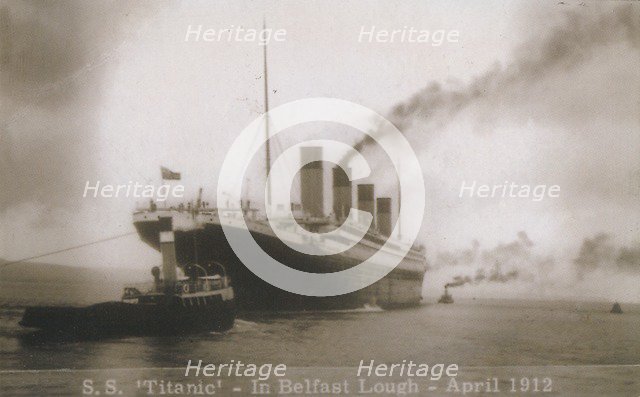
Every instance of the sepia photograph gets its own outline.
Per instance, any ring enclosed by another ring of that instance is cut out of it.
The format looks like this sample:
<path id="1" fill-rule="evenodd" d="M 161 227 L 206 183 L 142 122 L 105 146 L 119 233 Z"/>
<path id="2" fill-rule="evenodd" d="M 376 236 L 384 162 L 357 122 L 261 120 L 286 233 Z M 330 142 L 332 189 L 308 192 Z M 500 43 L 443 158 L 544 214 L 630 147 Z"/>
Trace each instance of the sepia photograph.
<path id="1" fill-rule="evenodd" d="M 0 396 L 548 396 L 640 396 L 640 3 L 635 1 L 531 0 L 285 1 L 0 0 Z"/>

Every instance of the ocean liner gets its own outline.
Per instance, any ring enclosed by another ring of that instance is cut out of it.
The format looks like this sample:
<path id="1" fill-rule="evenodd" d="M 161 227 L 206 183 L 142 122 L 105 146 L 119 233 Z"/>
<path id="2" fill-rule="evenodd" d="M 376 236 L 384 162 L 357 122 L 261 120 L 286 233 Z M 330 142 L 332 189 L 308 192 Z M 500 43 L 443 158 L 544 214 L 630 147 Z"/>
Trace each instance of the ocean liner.
<path id="1" fill-rule="evenodd" d="M 148 208 L 137 210 L 133 215 L 134 224 L 142 240 L 155 249 L 160 250 L 159 218 L 169 217 L 173 220 L 177 261 L 187 276 L 198 268 L 213 269 L 220 263 L 226 268 L 235 292 L 237 303 L 241 310 L 299 310 L 355 308 L 373 304 L 386 308 L 399 307 L 418 304 L 421 299 L 421 293 L 426 264 L 423 248 L 412 246 L 396 268 L 379 281 L 361 290 L 342 295 L 329 297 L 310 297 L 291 293 L 273 286 L 254 275 L 236 256 L 228 243 L 220 222 L 220 216 L 243 217 L 251 234 L 261 248 L 276 260 L 294 269 L 314 273 L 324 273 L 341 271 L 356 265 L 374 254 L 391 238 L 391 250 L 388 255 L 401 255 L 401 245 L 408 244 L 392 236 L 391 197 L 374 197 L 374 184 L 359 184 L 357 188 L 357 208 L 371 214 L 375 220 L 361 240 L 342 253 L 324 256 L 309 255 L 299 252 L 283 242 L 272 230 L 267 219 L 245 201 L 236 208 L 211 208 L 199 198 L 195 203 L 184 206 L 159 208 L 152 202 Z M 301 206 L 292 204 L 295 221 L 305 229 L 319 233 L 332 230 L 344 222 L 352 203 L 352 184 L 343 168 L 333 168 L 333 214 L 326 217 L 323 213 L 323 163 L 315 161 L 303 166 L 300 171 L 301 193 Z M 327 237 L 324 241 L 328 244 L 347 244 L 359 234 L 351 225 L 339 235 Z M 302 158 L 318 147 L 302 147 Z M 291 245 L 295 245 L 295 240 L 292 235 Z"/>
<path id="2" fill-rule="evenodd" d="M 193 277 L 193 269 L 203 268 L 208 271 L 221 264 L 227 269 L 234 289 L 236 302 L 240 310 L 303 310 L 356 308 L 371 304 L 386 308 L 401 307 L 418 304 L 422 299 L 421 294 L 426 262 L 423 248 L 410 245 L 392 235 L 392 202 L 390 197 L 375 197 L 373 184 L 359 184 L 356 191 L 357 209 L 370 213 L 374 221 L 366 230 L 363 238 L 358 240 L 365 230 L 356 230 L 359 225 L 353 222 L 339 235 L 322 238 L 320 244 L 352 246 L 339 254 L 320 256 L 305 254 L 291 248 L 302 236 L 291 235 L 290 244 L 285 244 L 273 231 L 266 216 L 262 215 L 245 199 L 234 208 L 230 206 L 213 208 L 201 200 L 201 189 L 196 202 L 161 209 L 152 201 L 148 208 L 134 211 L 133 222 L 142 240 L 155 249 L 160 250 L 159 218 L 169 217 L 173 220 L 177 261 L 187 276 Z M 252 236 L 263 250 L 273 258 L 294 269 L 312 273 L 338 272 L 353 267 L 375 254 L 388 240 L 385 255 L 396 256 L 401 262 L 383 278 L 363 289 L 347 294 L 328 297 L 315 297 L 296 294 L 275 287 L 253 274 L 235 255 L 227 240 L 220 221 L 220 216 L 238 218 L 243 217 Z M 333 213 L 325 217 L 324 212 L 323 185 L 324 173 L 322 161 L 304 161 L 320 158 L 317 152 L 321 147 L 301 147 L 300 191 L 301 205 L 291 204 L 296 222 L 305 229 L 317 233 L 329 232 L 345 222 L 349 213 L 354 195 L 352 183 L 344 169 L 339 167 L 333 168 Z M 264 104 L 267 117 L 269 108 L 267 61 L 267 46 L 264 46 Z M 265 125 L 265 174 L 269 175 L 271 160 L 268 121 Z"/>

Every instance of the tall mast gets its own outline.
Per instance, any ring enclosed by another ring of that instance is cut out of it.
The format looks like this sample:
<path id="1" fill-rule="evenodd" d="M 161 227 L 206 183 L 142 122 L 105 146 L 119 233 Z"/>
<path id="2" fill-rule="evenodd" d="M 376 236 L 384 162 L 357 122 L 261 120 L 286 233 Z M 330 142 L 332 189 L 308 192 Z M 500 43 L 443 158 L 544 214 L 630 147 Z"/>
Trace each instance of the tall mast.
<path id="1" fill-rule="evenodd" d="M 270 206 L 271 202 L 271 185 L 268 177 L 270 172 L 271 164 L 271 159 L 269 135 L 269 121 L 268 117 L 269 105 L 268 87 L 267 48 L 266 42 L 263 47 L 263 60 L 264 100 L 265 122 L 266 152 L 265 160 L 266 164 L 265 171 L 266 169 L 267 187 L 267 201 L 264 206 Z M 266 23 L 263 18 L 263 31 L 266 31 Z"/>

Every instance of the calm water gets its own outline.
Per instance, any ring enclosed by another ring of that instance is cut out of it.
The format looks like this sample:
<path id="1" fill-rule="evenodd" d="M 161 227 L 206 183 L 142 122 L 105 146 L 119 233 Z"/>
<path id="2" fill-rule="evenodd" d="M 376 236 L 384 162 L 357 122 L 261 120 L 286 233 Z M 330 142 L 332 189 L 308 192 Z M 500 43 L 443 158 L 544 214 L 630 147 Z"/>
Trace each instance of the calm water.
<path id="1" fill-rule="evenodd" d="M 353 374 L 360 360 L 394 363 L 404 360 L 425 363 L 454 363 L 460 366 L 460 377 L 481 380 L 491 377 L 548 376 L 554 378 L 554 392 L 563 395 L 640 395 L 640 386 L 636 381 L 640 376 L 640 305 L 625 304 L 622 315 L 609 315 L 610 304 L 551 302 L 482 301 L 478 300 L 445 305 L 427 304 L 414 309 L 394 311 L 371 310 L 323 313 L 243 314 L 233 330 L 225 334 L 208 334 L 176 338 L 129 338 L 64 343 L 28 338 L 17 324 L 22 313 L 19 308 L 0 308 L 0 365 L 3 394 L 40 393 L 80 394 L 82 381 L 87 377 L 115 377 L 121 382 L 134 382 L 136 377 L 152 375 L 184 378 L 184 367 L 189 359 L 213 363 L 225 363 L 233 360 L 251 363 L 283 363 L 304 375 L 324 372 L 331 378 L 344 373 Z M 446 384 L 442 380 L 432 394 L 457 395 L 445 393 Z M 145 394 L 125 388 L 125 393 Z M 64 368 L 84 371 L 51 371 Z M 507 388 L 507 381 L 501 378 L 500 383 Z"/>

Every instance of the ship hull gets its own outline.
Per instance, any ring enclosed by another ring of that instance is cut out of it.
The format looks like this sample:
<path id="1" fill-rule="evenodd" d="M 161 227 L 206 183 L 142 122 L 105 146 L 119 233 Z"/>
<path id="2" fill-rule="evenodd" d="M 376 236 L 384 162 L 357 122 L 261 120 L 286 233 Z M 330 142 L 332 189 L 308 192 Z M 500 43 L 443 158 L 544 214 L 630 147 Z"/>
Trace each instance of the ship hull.
<path id="1" fill-rule="evenodd" d="M 236 309 L 233 301 L 224 301 L 218 296 L 210 305 L 194 306 L 184 306 L 176 304 L 160 304 L 156 305 L 116 302 L 106 302 L 84 307 L 51 307 L 43 306 L 27 308 L 20 323 L 24 327 L 35 328 L 51 336 L 56 335 L 73 338 L 134 335 L 173 335 L 207 331 L 226 331 L 233 326 Z"/>
<path id="2" fill-rule="evenodd" d="M 324 310 L 360 308 L 367 304 L 377 305 L 386 308 L 396 308 L 416 305 L 420 303 L 424 271 L 409 271 L 402 263 L 382 279 L 364 289 L 343 295 L 328 297 L 315 297 L 296 294 L 275 287 L 256 276 L 239 260 L 229 245 L 220 223 L 208 222 L 196 228 L 185 230 L 175 230 L 175 248 L 178 261 L 182 267 L 193 263 L 204 264 L 214 262 L 221 263 L 226 269 L 233 285 L 239 310 L 245 311 L 262 310 L 284 311 L 291 310 Z M 356 255 L 343 254 L 324 256 L 312 256 L 303 254 L 292 249 L 286 245 L 274 235 L 252 231 L 251 234 L 261 248 L 274 258 L 292 268 L 303 271 L 317 273 L 341 271 L 360 263 Z M 159 251 L 158 222 L 153 220 L 139 220 L 134 223 L 143 241 Z M 375 251 L 371 250 L 370 255 Z"/>

